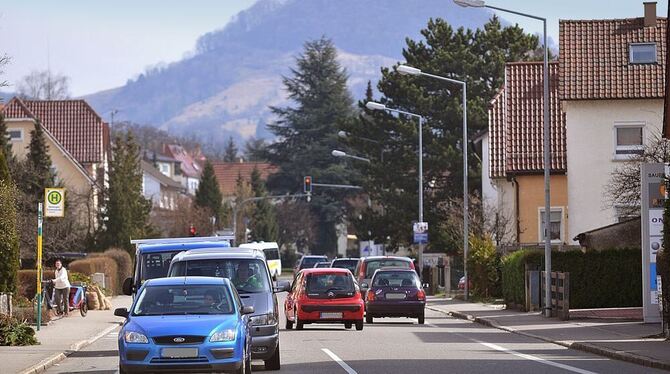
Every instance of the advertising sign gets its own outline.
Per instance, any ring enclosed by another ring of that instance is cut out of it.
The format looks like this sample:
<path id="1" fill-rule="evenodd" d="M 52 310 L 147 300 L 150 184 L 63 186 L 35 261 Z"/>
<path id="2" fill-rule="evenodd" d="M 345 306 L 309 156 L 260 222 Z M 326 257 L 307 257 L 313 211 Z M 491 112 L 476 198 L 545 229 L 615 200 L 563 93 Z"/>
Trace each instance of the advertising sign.
<path id="1" fill-rule="evenodd" d="M 428 242 L 428 223 L 426 222 L 415 222 L 413 225 L 414 240 L 414 244 L 427 244 Z"/>
<path id="2" fill-rule="evenodd" d="M 656 323 L 661 321 L 658 311 L 658 289 L 656 269 L 656 254 L 661 249 L 663 225 L 663 210 L 666 191 L 664 187 L 665 167 L 663 163 L 641 164 L 641 191 L 642 249 L 643 313 L 645 323 Z"/>

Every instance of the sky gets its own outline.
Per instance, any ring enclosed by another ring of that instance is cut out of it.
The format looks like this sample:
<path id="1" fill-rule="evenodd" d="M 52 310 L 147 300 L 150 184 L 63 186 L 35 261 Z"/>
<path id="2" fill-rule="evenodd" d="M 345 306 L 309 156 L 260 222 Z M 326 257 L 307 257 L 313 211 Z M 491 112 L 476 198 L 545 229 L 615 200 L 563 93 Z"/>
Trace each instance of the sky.
<path id="1" fill-rule="evenodd" d="M 2 78 L 13 84 L 32 71 L 49 69 L 53 72 L 70 77 L 70 92 L 75 97 L 123 85 L 128 79 L 135 78 L 148 67 L 176 61 L 193 52 L 198 36 L 223 27 L 236 13 L 251 6 L 256 0 L 127 0 L 105 1 L 75 0 L 0 0 L 0 53 L 6 53 L 12 59 Z M 643 13 L 642 0 L 488 0 L 487 4 L 545 17 L 548 21 L 548 36 L 558 44 L 558 19 L 599 19 L 641 17 Z M 542 22 L 496 12 L 511 23 L 518 23 L 531 33 L 542 33 Z M 666 16 L 668 1 L 659 1 L 658 16 Z M 441 16 L 436 9 L 436 17 Z"/>

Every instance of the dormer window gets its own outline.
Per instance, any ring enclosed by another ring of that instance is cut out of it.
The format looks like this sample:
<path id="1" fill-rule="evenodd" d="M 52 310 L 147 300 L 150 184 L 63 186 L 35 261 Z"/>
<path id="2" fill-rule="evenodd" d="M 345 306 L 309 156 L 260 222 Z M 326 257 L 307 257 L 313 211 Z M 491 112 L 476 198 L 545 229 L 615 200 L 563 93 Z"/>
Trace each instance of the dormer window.
<path id="1" fill-rule="evenodd" d="M 629 45 L 629 62 L 632 64 L 648 64 L 657 62 L 657 52 L 656 43 L 633 43 Z"/>

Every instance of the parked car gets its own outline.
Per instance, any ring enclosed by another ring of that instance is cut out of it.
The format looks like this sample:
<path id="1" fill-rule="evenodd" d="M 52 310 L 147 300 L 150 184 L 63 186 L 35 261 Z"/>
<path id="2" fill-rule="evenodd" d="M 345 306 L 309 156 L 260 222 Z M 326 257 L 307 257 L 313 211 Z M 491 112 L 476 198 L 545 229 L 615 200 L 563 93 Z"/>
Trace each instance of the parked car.
<path id="1" fill-rule="evenodd" d="M 458 284 L 458 289 L 460 290 L 464 290 L 465 286 L 465 276 L 464 276 L 460 278 Z M 468 287 L 471 291 L 472 287 L 472 281 L 471 278 L 468 282 L 469 287 Z"/>
<path id="2" fill-rule="evenodd" d="M 172 258 L 180 252 L 193 249 L 206 248 L 230 248 L 230 242 L 224 237 L 189 237 L 183 238 L 141 239 L 132 241 L 136 246 L 133 276 L 124 280 L 123 287 L 124 294 L 134 296 L 143 283 L 148 280 L 167 276 L 168 271 Z"/>
<path id="3" fill-rule="evenodd" d="M 278 244 L 275 242 L 255 242 L 251 243 L 246 243 L 238 245 L 241 248 L 249 248 L 258 250 L 263 252 L 265 256 L 273 280 L 277 280 L 281 276 L 282 266 L 281 257 L 280 257 Z"/>
<path id="4" fill-rule="evenodd" d="M 251 372 L 251 341 L 248 315 L 254 312 L 253 306 L 244 306 L 238 294 L 228 279 L 205 277 L 179 277 L 147 280 L 140 289 L 130 309 L 122 308 L 116 309 L 114 314 L 126 318 L 120 331 L 118 340 L 120 373 L 148 372 L 166 370 L 182 372 L 200 372 L 204 366 L 211 370 L 245 374 Z"/>
<path id="5" fill-rule="evenodd" d="M 369 257 L 361 258 L 358 263 L 354 274 L 363 294 L 364 300 L 366 296 L 366 291 L 373 275 L 376 270 L 386 267 L 396 267 L 410 269 L 414 270 L 415 268 L 414 262 L 409 257 L 387 256 L 373 256 Z"/>
<path id="6" fill-rule="evenodd" d="M 324 261 L 320 262 L 319 262 L 314 265 L 313 268 L 330 268 L 331 266 L 330 262 Z"/>
<path id="7" fill-rule="evenodd" d="M 334 259 L 331 263 L 331 267 L 336 268 L 343 268 L 348 269 L 353 275 L 355 272 L 355 270 L 359 260 L 358 258 L 336 258 L 338 259 Z"/>
<path id="8" fill-rule="evenodd" d="M 419 324 L 424 324 L 425 318 L 425 310 L 426 296 L 417 273 L 413 269 L 384 268 L 375 271 L 371 281 L 370 287 L 367 292 L 366 303 L 366 323 L 373 323 L 373 318 L 388 317 L 404 317 L 417 318 Z"/>
<path id="9" fill-rule="evenodd" d="M 274 288 L 263 253 L 252 249 L 232 248 L 226 250 L 208 249 L 192 250 L 178 254 L 173 258 L 169 272 L 169 276 L 210 276 L 230 279 L 245 305 L 254 306 L 255 312 L 250 318 L 252 341 L 252 358 L 264 360 L 266 370 L 280 370 L 279 308 L 276 293 L 289 290 L 290 286 L 288 281 L 278 281 Z"/>
<path id="10" fill-rule="evenodd" d="M 364 305 L 360 291 L 351 273 L 347 269 L 329 268 L 312 268 L 302 270 L 297 274 L 290 292 L 286 298 L 284 305 L 286 320 L 285 325 L 286 329 L 292 329 L 295 324 L 296 330 L 301 330 L 305 324 L 318 323 L 336 323 L 343 324 L 348 329 L 355 325 L 356 330 L 363 330 Z"/>
<path id="11" fill-rule="evenodd" d="M 296 263 L 294 270 L 294 275 L 300 271 L 306 268 L 313 268 L 316 263 L 321 262 L 327 262 L 328 260 L 326 256 L 320 255 L 303 255 Z"/>

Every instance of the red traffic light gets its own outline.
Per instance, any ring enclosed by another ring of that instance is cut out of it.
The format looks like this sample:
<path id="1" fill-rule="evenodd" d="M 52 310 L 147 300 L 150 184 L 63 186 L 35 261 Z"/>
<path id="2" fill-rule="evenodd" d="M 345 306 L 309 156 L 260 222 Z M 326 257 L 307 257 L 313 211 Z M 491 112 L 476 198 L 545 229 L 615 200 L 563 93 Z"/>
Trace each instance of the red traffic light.
<path id="1" fill-rule="evenodd" d="M 311 176 L 305 176 L 304 179 L 304 192 L 307 193 L 311 193 L 312 191 L 312 180 Z"/>

